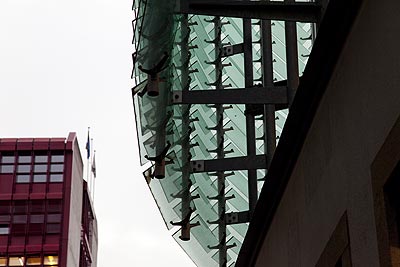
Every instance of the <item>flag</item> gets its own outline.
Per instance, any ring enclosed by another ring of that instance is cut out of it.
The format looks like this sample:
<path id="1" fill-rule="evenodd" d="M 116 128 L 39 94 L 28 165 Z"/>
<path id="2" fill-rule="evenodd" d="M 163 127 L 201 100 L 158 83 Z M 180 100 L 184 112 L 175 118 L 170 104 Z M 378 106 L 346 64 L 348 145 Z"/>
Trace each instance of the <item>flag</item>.
<path id="1" fill-rule="evenodd" d="M 91 170 L 94 176 L 95 179 L 96 177 L 96 169 L 95 158 L 95 154 L 94 152 L 92 163 Z"/>
<path id="2" fill-rule="evenodd" d="M 90 157 L 90 143 L 89 130 L 88 133 L 86 146 L 87 154 L 87 159 L 91 158 Z"/>

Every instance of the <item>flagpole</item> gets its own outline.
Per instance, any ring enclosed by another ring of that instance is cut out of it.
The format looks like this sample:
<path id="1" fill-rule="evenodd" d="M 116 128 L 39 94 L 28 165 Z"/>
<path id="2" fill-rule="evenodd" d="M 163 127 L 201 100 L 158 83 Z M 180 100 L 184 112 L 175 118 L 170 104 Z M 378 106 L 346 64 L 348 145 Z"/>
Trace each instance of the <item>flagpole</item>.
<path id="1" fill-rule="evenodd" d="M 92 153 L 91 153 L 90 164 L 90 181 L 91 181 L 89 189 L 90 190 L 90 194 L 88 195 L 92 195 L 93 191 L 92 193 L 92 189 L 94 182 L 93 175 L 92 171 L 93 172 L 92 168 L 94 154 Z M 92 151 L 91 152 L 93 152 L 94 151 L 93 148 L 93 138 L 91 138 L 91 147 Z M 92 199 L 93 201 L 93 196 Z"/>
<path id="2" fill-rule="evenodd" d="M 95 182 L 96 178 L 95 173 L 92 172 L 94 171 L 90 172 L 94 175 L 93 180 L 93 186 L 92 184 L 93 190 L 93 196 L 92 201 L 94 206 L 95 192 Z M 95 156 L 96 150 L 94 150 L 93 155 L 93 159 L 95 159 Z M 95 164 L 94 166 L 96 167 Z M 92 163 L 93 165 L 93 162 Z"/>

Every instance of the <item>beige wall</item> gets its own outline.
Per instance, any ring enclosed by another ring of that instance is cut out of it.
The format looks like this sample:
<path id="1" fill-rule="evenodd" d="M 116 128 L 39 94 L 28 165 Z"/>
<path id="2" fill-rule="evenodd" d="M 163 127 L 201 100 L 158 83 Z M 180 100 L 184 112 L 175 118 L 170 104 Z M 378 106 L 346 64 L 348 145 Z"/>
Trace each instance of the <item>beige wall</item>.
<path id="1" fill-rule="evenodd" d="M 354 267 L 378 266 L 378 249 L 374 216 L 371 180 L 371 164 L 400 114 L 400 1 L 391 0 L 371 1 L 365 1 L 356 21 L 332 78 L 319 107 L 281 202 L 278 208 L 257 260 L 257 266 L 270 266 L 274 267 L 287 266 L 315 266 L 331 235 L 343 214 L 347 211 L 349 230 L 351 259 Z"/>
<path id="2" fill-rule="evenodd" d="M 69 220 L 68 241 L 67 267 L 75 267 L 79 266 L 81 231 L 82 204 L 83 188 L 83 164 L 82 159 L 80 155 L 78 143 L 74 141 L 72 175 L 71 184 L 70 214 Z"/>

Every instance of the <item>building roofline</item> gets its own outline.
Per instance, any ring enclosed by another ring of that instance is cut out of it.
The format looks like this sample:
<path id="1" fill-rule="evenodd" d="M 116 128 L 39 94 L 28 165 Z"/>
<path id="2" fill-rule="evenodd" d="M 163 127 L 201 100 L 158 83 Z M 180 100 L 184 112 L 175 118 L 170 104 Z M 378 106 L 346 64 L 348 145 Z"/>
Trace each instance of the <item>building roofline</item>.
<path id="1" fill-rule="evenodd" d="M 275 153 L 263 188 L 236 263 L 236 267 L 255 266 L 258 255 L 290 178 L 322 97 L 331 78 L 353 24 L 359 12 L 363 0 L 330 0 L 328 5 L 310 56 L 288 117 Z"/>

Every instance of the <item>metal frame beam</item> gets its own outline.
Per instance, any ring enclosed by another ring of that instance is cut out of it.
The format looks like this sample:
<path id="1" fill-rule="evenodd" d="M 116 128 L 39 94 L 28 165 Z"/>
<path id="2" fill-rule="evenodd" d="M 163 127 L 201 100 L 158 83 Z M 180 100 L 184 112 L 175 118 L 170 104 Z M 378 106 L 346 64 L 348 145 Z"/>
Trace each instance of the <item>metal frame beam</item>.
<path id="1" fill-rule="evenodd" d="M 253 57 L 252 27 L 251 19 L 245 18 L 243 21 L 243 33 L 244 55 L 244 81 L 245 87 L 252 87 L 254 83 L 253 64 L 254 66 Z M 245 107 L 246 131 L 246 147 L 247 157 L 251 159 L 252 158 L 256 157 L 256 145 L 255 116 L 248 111 L 252 109 L 252 105 L 248 103 Z M 250 217 L 253 212 L 255 208 L 258 196 L 257 181 L 257 173 L 256 169 L 247 168 L 248 188 L 248 196 Z M 262 167 L 265 168 L 266 164 Z"/>
<path id="2" fill-rule="evenodd" d="M 225 220 L 226 224 L 235 224 L 246 223 L 250 221 L 250 212 L 248 211 L 239 211 L 241 212 L 236 212 L 226 213 L 225 216 Z"/>
<path id="3" fill-rule="evenodd" d="M 288 104 L 287 91 L 287 87 L 285 86 L 275 87 L 273 86 L 268 88 L 262 87 L 254 87 L 237 89 L 221 90 L 203 90 L 181 91 L 173 91 L 172 104 Z"/>
<path id="4" fill-rule="evenodd" d="M 215 16 L 236 17 L 254 19 L 281 20 L 282 21 L 310 22 L 318 22 L 321 14 L 321 5 L 313 2 L 300 2 L 292 3 L 276 2 L 258 1 L 260 2 L 250 1 L 247 2 L 243 1 L 201 1 L 197 0 L 193 1 L 182 0 L 181 3 L 180 13 Z"/>
<path id="5" fill-rule="evenodd" d="M 244 44 L 242 43 L 238 44 L 231 45 L 225 46 L 224 46 L 222 50 L 222 57 L 227 57 L 242 53 L 244 52 Z"/>
<path id="6" fill-rule="evenodd" d="M 266 155 L 258 155 L 254 156 L 246 156 L 229 158 L 206 160 L 196 160 L 190 162 L 191 169 L 191 173 L 211 172 L 222 171 L 247 170 L 265 169 L 266 163 Z"/>
<path id="7" fill-rule="evenodd" d="M 182 119 L 182 123 L 181 127 L 182 133 L 187 134 L 183 136 L 182 143 L 181 156 L 183 164 L 182 171 L 182 184 L 181 182 L 182 190 L 181 213 L 181 217 L 182 223 L 189 215 L 189 220 L 187 221 L 187 225 L 182 225 L 181 230 L 181 240 L 190 240 L 190 215 L 191 211 L 190 204 L 191 200 L 190 185 L 190 169 L 189 165 L 190 145 L 190 137 L 188 133 L 190 125 L 190 120 L 189 116 L 190 112 L 190 105 L 181 105 Z M 182 40 L 181 47 L 181 58 L 183 65 L 181 76 L 181 82 L 183 86 L 184 90 L 188 90 L 190 81 L 189 78 L 189 60 L 190 54 L 187 41 L 185 37 L 189 35 L 190 31 L 188 21 L 188 16 L 184 15 L 181 19 L 181 36 Z"/>

